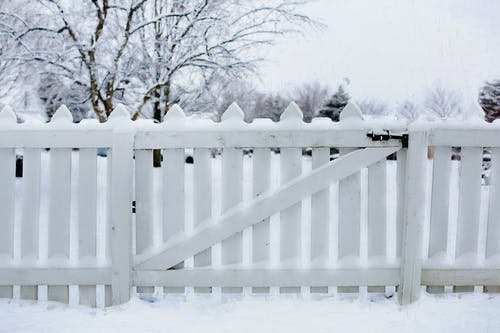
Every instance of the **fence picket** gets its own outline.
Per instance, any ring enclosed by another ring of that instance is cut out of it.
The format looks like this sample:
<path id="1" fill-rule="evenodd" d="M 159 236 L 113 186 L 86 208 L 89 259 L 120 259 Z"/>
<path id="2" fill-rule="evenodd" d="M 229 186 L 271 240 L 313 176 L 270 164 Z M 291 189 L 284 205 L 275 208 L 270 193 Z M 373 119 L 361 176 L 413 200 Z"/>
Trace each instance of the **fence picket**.
<path id="1" fill-rule="evenodd" d="M 0 262 L 7 264 L 11 263 L 14 257 L 14 233 L 15 181 L 15 175 L 16 159 L 15 150 L 11 148 L 4 149 L 0 149 L 0 201 L 2 204 L 2 209 L 0 209 Z M 0 298 L 13 298 L 13 286 L 0 286 Z"/>
<path id="2" fill-rule="evenodd" d="M 488 221 L 487 230 L 486 258 L 490 258 L 499 254 L 500 254 L 500 181 L 500 148 L 491 148 L 491 157 L 492 165 L 490 177 L 491 177 L 489 199 Z"/>
<path id="3" fill-rule="evenodd" d="M 140 254 L 147 250 L 153 246 L 153 150 L 135 150 L 135 195 L 136 209 L 135 213 L 136 229 L 136 254 Z M 137 286 L 137 293 L 154 293 L 153 286 Z"/>
<path id="4" fill-rule="evenodd" d="M 397 204 L 396 209 L 396 243 L 395 241 L 396 249 L 396 258 L 401 258 L 402 248 L 404 210 L 406 191 L 405 187 L 406 183 L 406 168 L 407 152 L 407 148 L 403 148 L 397 152 L 397 172 L 396 176 L 397 180 L 396 189 Z"/>
<path id="5" fill-rule="evenodd" d="M 243 155 L 241 149 L 227 148 L 229 149 L 224 149 L 222 157 L 222 196 L 221 201 L 222 209 L 222 213 L 226 212 L 229 209 L 241 202 L 243 193 Z M 242 232 L 240 232 L 221 242 L 221 261 L 222 265 L 233 265 L 242 263 L 243 256 L 243 243 Z M 236 292 L 240 289 L 232 290 L 228 290 L 226 287 L 223 291 Z"/>
<path id="6" fill-rule="evenodd" d="M 185 153 L 184 149 L 165 149 L 163 152 L 163 235 L 163 241 L 166 241 L 172 237 L 180 233 L 184 233 L 186 229 L 185 218 Z M 184 292 L 184 288 L 164 288 L 164 292 Z M 179 269 L 184 267 L 184 263 L 181 263 L 174 268 Z"/>
<path id="7" fill-rule="evenodd" d="M 193 223 L 195 228 L 200 225 L 201 222 L 212 215 L 212 195 L 211 191 L 212 185 L 212 168 L 211 153 L 209 149 L 194 149 L 194 155 L 193 153 L 194 163 L 193 178 L 194 186 L 193 193 L 194 197 L 193 202 L 194 206 Z M 208 248 L 194 256 L 194 267 L 203 267 L 210 266 L 212 262 L 211 255 L 212 249 Z M 195 290 L 202 292 L 207 292 L 211 291 L 211 288 L 196 288 Z"/>
<path id="8" fill-rule="evenodd" d="M 312 195 L 311 202 L 311 265 L 322 267 L 328 262 L 328 255 L 329 251 L 328 247 L 329 243 L 328 237 L 329 233 L 329 190 L 328 188 Z M 330 161 L 330 148 L 315 148 L 312 152 L 312 169 L 317 168 Z"/>
<path id="9" fill-rule="evenodd" d="M 34 263 L 38 260 L 40 207 L 40 188 L 41 166 L 41 148 L 28 148 L 24 149 L 23 162 L 23 195 L 21 229 L 21 260 L 26 263 Z M 21 286 L 21 298 L 26 299 L 37 299 L 37 286 Z"/>
<path id="10" fill-rule="evenodd" d="M 342 260 L 347 258 L 357 260 L 359 260 L 360 252 L 360 221 L 361 217 L 360 213 L 361 209 L 361 184 L 360 173 L 358 172 L 342 180 L 339 183 L 339 241 L 338 259 Z M 355 150 L 356 149 L 342 148 L 340 151 L 340 155 L 344 155 Z"/>
<path id="11" fill-rule="evenodd" d="M 252 176 L 253 184 L 253 197 L 257 197 L 266 191 L 270 188 L 271 164 L 271 157 L 269 149 L 254 149 L 253 154 L 253 172 Z M 252 262 L 255 264 L 270 264 L 270 253 L 271 249 L 270 242 L 270 217 L 253 226 L 252 241 Z M 270 288 L 261 289 L 253 287 L 253 293 L 263 292 L 267 292 Z"/>
<path id="12" fill-rule="evenodd" d="M 329 238 L 330 230 L 329 226 L 330 218 L 329 212 L 330 190 L 331 189 L 327 188 L 317 193 L 316 193 L 311 196 L 311 237 L 310 242 L 311 246 L 310 257 L 310 267 L 324 267 L 327 265 L 329 258 Z M 330 148 L 314 148 L 312 151 L 312 168 L 315 169 L 330 161 Z M 317 292 L 328 293 L 328 286 L 311 286 L 311 292 Z"/>
<path id="13" fill-rule="evenodd" d="M 301 241 L 300 233 L 301 229 L 300 223 L 301 219 L 302 204 L 300 202 L 280 212 L 280 266 L 288 268 L 299 267 L 300 263 Z M 285 148 L 280 151 L 281 179 L 281 183 L 284 184 L 302 173 L 302 151 L 298 148 Z M 280 288 L 280 292 L 298 292 L 298 288 Z"/>
<path id="14" fill-rule="evenodd" d="M 433 164 L 432 189 L 431 200 L 430 227 L 429 252 L 429 258 L 439 254 L 443 255 L 446 254 L 447 248 L 448 219 L 449 209 L 450 187 L 450 174 L 451 152 L 451 147 L 434 147 Z"/>
<path id="15" fill-rule="evenodd" d="M 368 223 L 368 253 L 369 259 L 377 258 L 385 260 L 386 255 L 386 230 L 387 226 L 386 195 L 387 178 L 386 171 L 386 160 L 382 160 L 368 167 Z"/>
<path id="16" fill-rule="evenodd" d="M 478 238 L 481 192 L 481 176 L 482 170 L 481 166 L 482 160 L 482 148 L 470 147 L 462 147 L 461 156 L 461 170 L 459 194 L 459 211 L 457 229 L 457 238 L 456 257 L 457 259 L 465 255 L 476 256 L 478 248 Z"/>
<path id="17" fill-rule="evenodd" d="M 50 150 L 49 210 L 49 239 L 48 246 L 49 261 L 61 265 L 67 265 L 69 257 L 70 219 L 71 161 L 71 149 L 60 148 Z M 68 303 L 69 299 L 69 291 L 68 286 L 48 286 L 48 299 Z"/>
<path id="18" fill-rule="evenodd" d="M 97 262 L 96 229 L 97 231 L 97 149 L 89 148 L 79 150 L 79 172 L 78 203 L 79 207 L 78 211 L 79 239 L 78 245 L 79 260 L 80 264 L 87 262 L 91 263 L 95 265 Z M 79 300 L 80 304 L 96 307 L 96 286 L 92 285 L 81 285 L 79 288 Z"/>
<path id="19" fill-rule="evenodd" d="M 417 300 L 420 296 L 421 278 L 423 235 L 423 226 L 425 213 L 421 206 L 425 199 L 427 154 L 428 144 L 428 132 L 416 130 L 410 131 L 409 144 L 405 175 L 405 190 L 402 238 L 400 283 L 398 291 L 398 297 L 400 304 L 408 304 Z"/>

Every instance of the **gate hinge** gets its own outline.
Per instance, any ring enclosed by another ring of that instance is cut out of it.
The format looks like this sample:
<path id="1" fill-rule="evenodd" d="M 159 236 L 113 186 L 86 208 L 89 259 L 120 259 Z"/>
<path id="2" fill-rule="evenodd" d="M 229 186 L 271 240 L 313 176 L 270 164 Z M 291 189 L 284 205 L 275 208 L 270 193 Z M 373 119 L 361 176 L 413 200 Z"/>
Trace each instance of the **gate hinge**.
<path id="1" fill-rule="evenodd" d="M 374 141 L 387 141 L 392 139 L 399 140 L 401 141 L 403 149 L 408 147 L 408 135 L 407 133 L 395 134 L 391 133 L 389 130 L 377 131 L 372 130 L 371 132 L 367 133 L 367 137 L 371 138 L 373 142 Z"/>

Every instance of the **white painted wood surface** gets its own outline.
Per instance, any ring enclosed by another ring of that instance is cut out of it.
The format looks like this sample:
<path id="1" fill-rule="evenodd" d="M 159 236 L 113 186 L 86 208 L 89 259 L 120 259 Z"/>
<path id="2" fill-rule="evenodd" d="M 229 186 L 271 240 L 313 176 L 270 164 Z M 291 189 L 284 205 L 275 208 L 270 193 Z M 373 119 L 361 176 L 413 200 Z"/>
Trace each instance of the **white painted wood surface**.
<path id="1" fill-rule="evenodd" d="M 281 287 L 283 291 L 299 292 L 298 287 L 320 287 L 399 286 L 401 303 L 405 304 L 417 299 L 421 284 L 432 286 L 498 286 L 500 227 L 497 220 L 500 182 L 498 163 L 500 159 L 498 148 L 492 148 L 493 164 L 486 235 L 486 261 L 483 265 L 478 257 L 479 199 L 486 196 L 481 191 L 481 165 L 482 147 L 499 147 L 499 124 L 473 123 L 426 124 L 410 129 L 410 148 L 398 152 L 397 172 L 396 253 L 403 260 L 389 263 L 379 262 L 367 269 L 328 268 L 329 226 L 329 185 L 340 180 L 340 234 L 339 255 L 343 265 L 359 267 L 361 183 L 358 170 L 368 166 L 368 258 L 385 257 L 387 214 L 385 210 L 385 156 L 401 148 L 400 140 L 374 142 L 365 135 L 373 129 L 382 128 L 405 131 L 405 125 L 363 120 L 358 108 L 352 102 L 345 109 L 338 123 L 317 119 L 310 124 L 304 124 L 299 108 L 292 103 L 277 124 L 267 120 L 256 120 L 251 124 L 242 122 L 242 111 L 233 104 L 224 115 L 222 123 L 200 120 L 187 121 L 179 107 L 173 107 L 164 124 L 154 124 L 149 121 L 130 122 L 127 111 L 120 106 L 106 125 L 91 120 L 72 125 L 70 112 L 62 107 L 49 124 L 15 124 L 11 113 L 0 112 L 0 185 L 2 189 L 14 188 L 14 148 L 21 148 L 24 159 L 20 216 L 19 262 L 13 265 L 10 260 L 15 254 L 12 232 L 14 190 L 1 191 L 0 199 L 6 206 L 0 213 L 0 295 L 14 296 L 13 285 L 20 285 L 20 298 L 44 298 L 44 286 L 48 286 L 48 299 L 68 300 L 67 285 L 78 285 L 80 303 L 93 306 L 104 302 L 95 298 L 96 289 L 103 290 L 108 299 L 111 284 L 114 305 L 128 300 L 131 286 L 161 286 L 182 289 L 193 286 L 205 292 L 214 287 L 254 287 L 254 292 L 269 292 L 269 287 Z M 450 147 L 462 147 L 460 201 L 457 241 L 457 262 L 444 267 L 438 263 L 422 269 L 422 240 L 423 192 L 428 146 L 435 146 L 429 252 L 432 257 L 446 250 Z M 96 258 L 97 170 L 97 148 L 108 148 L 109 186 L 108 212 L 109 228 L 105 241 L 107 261 Z M 73 148 L 78 148 L 79 173 L 78 180 L 78 259 L 68 267 L 70 220 L 70 168 Z M 188 233 L 184 207 L 185 185 L 185 148 L 194 149 L 194 196 L 193 215 L 195 230 Z M 43 243 L 39 244 L 40 202 L 40 178 L 48 179 L 48 221 L 49 225 L 48 262 L 44 261 Z M 281 212 L 280 258 L 281 268 L 270 269 L 270 239 L 269 216 Z M 223 216 L 213 217 L 212 208 L 218 197 L 212 175 L 212 148 L 223 148 L 221 199 Z M 242 202 L 242 148 L 253 149 L 253 190 L 250 202 Z M 152 149 L 163 149 L 161 207 L 153 205 L 153 186 Z M 303 228 L 301 201 L 311 196 L 310 256 L 302 259 L 301 242 L 309 231 Z M 270 192 L 270 148 L 280 148 L 282 186 Z M 251 266 L 243 269 L 228 266 L 242 263 L 241 231 L 252 226 Z M 137 266 L 132 266 L 131 211 L 134 172 L 135 176 Z M 155 250 L 153 238 L 155 209 L 160 209 L 164 244 Z M 343 154 L 363 146 L 371 148 L 338 159 L 336 164 L 329 161 L 329 147 L 340 147 Z M 312 173 L 302 175 L 302 148 L 312 148 Z M 222 242 L 222 267 L 213 265 L 211 247 Z M 50 168 L 41 170 L 40 155 L 48 153 Z M 195 268 L 181 263 L 194 256 Z M 300 259 L 308 261 L 304 268 Z"/>
<path id="2" fill-rule="evenodd" d="M 433 166 L 432 187 L 431 200 L 430 223 L 429 258 L 440 254 L 442 256 L 446 254 L 447 248 L 447 243 L 449 219 L 450 192 L 451 152 L 451 147 L 438 146 L 434 148 L 433 159 Z"/>
<path id="3" fill-rule="evenodd" d="M 193 154 L 194 162 L 193 180 L 194 187 L 193 192 L 194 196 L 193 203 L 194 201 L 193 221 L 195 230 L 205 219 L 212 217 L 212 172 L 211 153 L 209 149 L 195 149 Z M 194 255 L 194 266 L 197 267 L 209 266 L 211 263 L 211 248 L 204 248 L 198 253 Z M 188 258 L 182 258 L 182 260 L 187 259 Z"/>
<path id="4" fill-rule="evenodd" d="M 163 196 L 163 242 L 178 234 L 185 232 L 185 174 L 185 153 L 184 149 L 167 149 L 163 151 Z"/>
<path id="5" fill-rule="evenodd" d="M 486 254 L 486 259 L 494 256 L 500 254 L 500 148 L 493 148 L 491 152 L 492 167 L 490 176 L 491 178 L 491 182 L 489 196 L 489 205 L 488 214 L 487 231 Z"/>
<path id="6" fill-rule="evenodd" d="M 63 148 L 56 148 L 50 150 L 49 154 L 50 160 L 49 164 L 50 168 L 49 175 L 49 207 L 48 215 L 49 228 L 48 239 L 48 261 L 60 263 L 68 262 L 69 258 L 70 228 L 70 203 L 71 181 L 71 149 Z M 69 301 L 69 286 L 52 286 L 48 285 L 48 299 L 68 303 Z"/>
<path id="7" fill-rule="evenodd" d="M 113 144 L 111 184 L 110 193 L 111 191 L 111 221 L 112 286 L 112 305 L 121 304 L 130 300 L 130 290 L 132 286 L 130 273 L 132 268 L 132 260 L 131 233 L 132 223 L 131 219 L 133 180 L 131 176 L 133 173 L 133 153 L 134 131 L 129 124 L 129 117 L 128 112 L 121 105 L 113 111 L 110 121 L 115 127 L 113 137 Z"/>
<path id="8" fill-rule="evenodd" d="M 383 159 L 368 167 L 368 199 L 367 218 L 368 254 L 369 258 L 378 258 L 384 260 L 386 259 L 386 248 L 387 242 L 386 238 L 387 228 L 387 180 L 386 159 Z"/>
<path id="9" fill-rule="evenodd" d="M 400 282 L 398 292 L 398 297 L 400 304 L 408 304 L 417 300 L 420 296 L 421 280 L 422 253 L 423 239 L 423 228 L 425 213 L 421 206 L 425 199 L 426 183 L 426 173 L 428 142 L 428 132 L 416 130 L 411 133 L 409 144 L 406 168 L 405 187 L 405 198 L 403 224 L 402 253 L 401 262 L 401 271 Z"/>
<path id="10" fill-rule="evenodd" d="M 136 231 L 136 253 L 139 254 L 153 246 L 153 161 L 153 150 L 135 150 L 135 199 L 136 207 L 135 211 Z"/>
<path id="11" fill-rule="evenodd" d="M 329 229 L 330 217 L 329 212 L 330 194 L 329 188 L 325 189 L 313 194 L 311 198 L 311 238 L 310 242 L 311 246 L 310 260 L 313 267 L 324 267 L 328 261 L 329 249 Z M 316 148 L 312 150 L 312 168 L 315 169 L 325 164 L 330 162 L 330 148 Z"/>
<path id="12" fill-rule="evenodd" d="M 475 147 L 463 147 L 461 153 L 460 185 L 459 192 L 459 208 L 457 227 L 457 233 L 456 258 L 469 254 L 475 256 L 478 249 L 478 238 L 481 194 L 481 174 L 482 170 L 481 166 L 483 149 Z"/>
<path id="13" fill-rule="evenodd" d="M 149 249 L 153 246 L 153 235 L 154 231 L 153 218 L 153 150 L 135 150 L 135 227 L 135 250 L 136 254 L 140 254 Z M 137 293 L 152 293 L 153 291 L 150 285 L 146 286 L 138 286 Z"/>
<path id="14" fill-rule="evenodd" d="M 258 149 L 253 150 L 253 196 L 255 199 L 270 189 L 271 163 L 270 149 Z M 252 249 L 252 261 L 254 264 L 261 263 L 270 263 L 271 240 L 270 237 L 270 218 L 266 217 L 260 222 L 254 225 L 252 237 L 253 244 Z"/>
<path id="15" fill-rule="evenodd" d="M 404 211 L 405 207 L 406 185 L 406 168 L 407 152 L 407 148 L 403 148 L 397 152 L 397 173 L 396 177 L 397 179 L 396 190 L 397 194 L 396 213 L 396 242 L 395 240 L 396 248 L 396 258 L 401 258 L 402 247 L 403 229 Z"/>
<path id="16" fill-rule="evenodd" d="M 97 149 L 93 148 L 84 148 L 79 150 L 79 166 L 78 189 L 78 224 L 79 228 L 78 237 L 79 239 L 78 244 L 79 264 L 82 265 L 87 262 L 92 263 L 97 263 Z M 96 307 L 96 289 L 95 285 L 81 285 L 79 288 L 79 304 Z"/>
<path id="17" fill-rule="evenodd" d="M 4 261 L 9 261 L 13 259 L 14 253 L 14 242 L 15 194 L 15 175 L 16 159 L 15 150 L 11 148 L 0 149 L 0 202 L 2 206 L 0 210 L 0 258 Z"/>
<path id="18" fill-rule="evenodd" d="M 360 234 L 361 212 L 361 176 L 359 170 L 346 178 L 340 180 L 339 185 L 339 214 L 338 231 L 339 237 L 338 246 L 338 259 L 341 261 L 347 257 L 348 260 L 359 260 L 360 256 Z M 354 149 L 342 148 L 339 153 L 342 156 L 354 151 Z"/>
<path id="19" fill-rule="evenodd" d="M 14 239 L 15 205 L 15 175 L 16 159 L 15 150 L 11 148 L 7 148 L 5 149 L 0 149 L 0 202 L 2 206 L 0 210 L 0 262 L 6 263 L 11 262 L 14 258 Z M 0 298 L 13 298 L 13 285 L 8 285 L 6 286 L 0 286 Z"/>
<path id="20" fill-rule="evenodd" d="M 41 166 L 41 149 L 37 148 L 28 148 L 24 149 L 23 162 L 23 193 L 21 217 L 21 251 L 20 255 L 22 261 L 33 264 L 38 260 L 39 240 L 40 204 L 40 188 Z M 21 298 L 30 299 L 37 299 L 37 286 L 21 286 Z"/>
<path id="21" fill-rule="evenodd" d="M 205 220 L 192 236 L 176 239 L 166 244 L 158 253 L 136 258 L 136 269 L 167 269 L 188 257 L 211 246 L 235 233 L 244 229 L 279 211 L 292 206 L 304 198 L 325 188 L 333 182 L 351 175 L 361 168 L 369 165 L 395 152 L 399 148 L 367 148 L 355 151 L 313 170 L 310 174 L 302 175 L 294 179 L 275 190 L 271 190 L 247 203 L 243 203 L 228 211 L 219 218 Z"/>

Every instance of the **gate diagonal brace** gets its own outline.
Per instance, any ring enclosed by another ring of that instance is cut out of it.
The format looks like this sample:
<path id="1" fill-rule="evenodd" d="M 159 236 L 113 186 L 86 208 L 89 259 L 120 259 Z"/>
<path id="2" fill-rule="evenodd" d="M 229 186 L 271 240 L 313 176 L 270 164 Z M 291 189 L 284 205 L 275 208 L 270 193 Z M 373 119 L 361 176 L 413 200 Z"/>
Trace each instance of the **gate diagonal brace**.
<path id="1" fill-rule="evenodd" d="M 401 147 L 378 147 L 376 148 L 366 148 L 357 150 L 329 162 L 307 174 L 301 175 L 284 184 L 280 187 L 263 193 L 249 202 L 243 202 L 226 211 L 222 216 L 205 220 L 191 235 L 181 235 L 167 242 L 158 250 L 147 252 L 136 257 L 134 270 L 159 270 L 168 269 L 188 258 L 255 224 L 274 214 L 287 208 L 309 196 L 328 187 L 332 183 L 349 176 L 368 166 L 377 162 L 398 151 Z"/>

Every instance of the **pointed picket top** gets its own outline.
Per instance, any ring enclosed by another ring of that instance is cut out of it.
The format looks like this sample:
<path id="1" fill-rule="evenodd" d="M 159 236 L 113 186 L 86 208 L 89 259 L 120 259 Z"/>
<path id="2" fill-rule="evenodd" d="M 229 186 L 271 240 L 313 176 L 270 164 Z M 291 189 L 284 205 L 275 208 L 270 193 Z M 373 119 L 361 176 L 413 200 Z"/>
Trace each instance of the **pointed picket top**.
<path id="1" fill-rule="evenodd" d="M 347 121 L 345 120 L 354 121 L 362 121 L 365 119 L 364 118 L 359 107 L 353 102 L 348 102 L 348 103 L 344 108 L 340 114 L 339 119 L 341 121 Z"/>
<path id="2" fill-rule="evenodd" d="M 164 117 L 164 122 L 185 120 L 186 116 L 184 112 L 181 107 L 177 104 L 173 104 L 170 108 Z"/>
<path id="3" fill-rule="evenodd" d="M 472 102 L 468 109 L 467 108 L 463 115 L 463 120 L 466 121 L 484 121 L 484 112 L 481 106 L 476 102 Z"/>
<path id="4" fill-rule="evenodd" d="M 221 117 L 221 121 L 235 120 L 239 121 L 243 121 L 244 117 L 244 113 L 241 108 L 240 108 L 236 102 L 233 102 L 228 108 L 222 115 Z"/>
<path id="5" fill-rule="evenodd" d="M 126 107 L 122 104 L 118 104 L 115 108 L 111 113 L 108 119 L 108 121 L 112 122 L 121 121 L 130 121 L 130 115 Z"/>
<path id="6" fill-rule="evenodd" d="M 63 104 L 56 111 L 52 117 L 50 121 L 50 123 L 73 123 L 73 117 L 71 113 L 67 107 Z"/>
<path id="7" fill-rule="evenodd" d="M 287 120 L 299 120 L 301 123 L 303 120 L 303 114 L 299 107 L 295 102 L 291 102 L 285 110 L 281 115 L 280 117 L 280 121 Z"/>
<path id="8" fill-rule="evenodd" d="M 0 123 L 11 124 L 16 124 L 17 122 L 17 118 L 13 110 L 10 106 L 6 106 L 1 110 L 0 115 Z"/>

